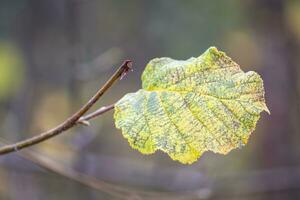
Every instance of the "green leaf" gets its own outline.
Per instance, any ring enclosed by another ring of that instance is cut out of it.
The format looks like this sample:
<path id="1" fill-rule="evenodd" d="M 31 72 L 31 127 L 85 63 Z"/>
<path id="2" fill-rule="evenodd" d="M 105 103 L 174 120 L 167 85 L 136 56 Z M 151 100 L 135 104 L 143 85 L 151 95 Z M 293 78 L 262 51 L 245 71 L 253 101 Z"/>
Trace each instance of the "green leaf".
<path id="1" fill-rule="evenodd" d="M 144 154 L 150 154 L 158 150 L 168 153 L 170 157 L 183 163 L 193 163 L 206 151 L 212 151 L 216 153 L 226 154 L 231 150 L 246 144 L 251 133 L 254 129 L 262 111 L 270 112 L 265 103 L 263 81 L 257 73 L 252 71 L 244 73 L 237 64 L 222 52 L 211 46 L 204 54 L 197 58 L 193 57 L 184 61 L 164 57 L 151 60 L 148 64 L 142 76 L 143 89 L 126 95 L 116 103 L 114 116 L 116 127 L 122 129 L 123 136 L 128 139 L 130 145 Z"/>

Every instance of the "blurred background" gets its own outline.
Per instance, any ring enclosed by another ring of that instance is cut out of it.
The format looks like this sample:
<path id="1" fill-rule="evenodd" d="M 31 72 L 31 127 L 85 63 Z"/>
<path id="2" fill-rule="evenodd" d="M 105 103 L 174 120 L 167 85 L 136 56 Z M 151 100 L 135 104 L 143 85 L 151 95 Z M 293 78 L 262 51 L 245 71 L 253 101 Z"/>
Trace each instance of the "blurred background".
<path id="1" fill-rule="evenodd" d="M 248 145 L 225 156 L 207 152 L 193 165 L 183 165 L 170 159 L 167 155 L 159 152 L 153 155 L 146 156 L 131 148 L 118 130 L 114 126 L 112 111 L 93 120 L 90 127 L 77 127 L 55 138 L 31 148 L 29 152 L 34 153 L 37 159 L 36 163 L 15 153 L 0 157 L 0 199 L 13 199 L 47 200 L 54 199 L 72 200 L 87 199 L 208 199 L 259 200 L 267 199 L 278 200 L 300 199 L 300 111 L 299 105 L 300 69 L 300 0 L 294 0 L 192 0 L 188 1 L 170 0 L 161 1 L 157 0 L 148 1 L 134 0 L 123 1 L 111 0 L 26 0 L 20 1 L 0 0 L 0 139 L 13 142 L 27 138 L 57 125 L 69 116 L 91 97 L 125 59 L 133 59 L 135 70 L 111 88 L 97 104 L 95 108 L 115 102 L 128 92 L 133 92 L 141 87 L 140 76 L 147 62 L 152 58 L 165 56 L 177 59 L 184 59 L 202 54 L 209 46 L 215 46 L 224 51 L 238 63 L 244 71 L 254 70 L 260 73 L 265 81 L 266 99 L 272 115 L 264 113 L 249 141 Z M 60 175 L 53 168 L 63 173 L 78 177 L 90 184 L 83 184 Z"/>

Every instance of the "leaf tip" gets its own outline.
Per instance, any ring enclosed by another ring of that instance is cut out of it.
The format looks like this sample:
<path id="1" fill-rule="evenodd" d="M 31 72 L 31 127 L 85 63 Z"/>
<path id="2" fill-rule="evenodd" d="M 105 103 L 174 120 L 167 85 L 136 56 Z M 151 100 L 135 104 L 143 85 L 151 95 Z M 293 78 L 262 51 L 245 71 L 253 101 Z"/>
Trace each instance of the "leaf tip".
<path id="1" fill-rule="evenodd" d="M 270 116 L 271 114 L 271 113 L 268 107 L 265 105 L 264 107 L 264 111 L 266 111 Z"/>

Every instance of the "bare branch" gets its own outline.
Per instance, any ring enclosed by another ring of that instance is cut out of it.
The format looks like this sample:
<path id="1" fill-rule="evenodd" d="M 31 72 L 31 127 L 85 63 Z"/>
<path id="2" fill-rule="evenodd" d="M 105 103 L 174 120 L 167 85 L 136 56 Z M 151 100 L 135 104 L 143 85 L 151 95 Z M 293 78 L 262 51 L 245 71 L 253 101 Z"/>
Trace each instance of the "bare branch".
<path id="1" fill-rule="evenodd" d="M 93 106 L 108 89 L 112 86 L 114 82 L 125 76 L 132 68 L 132 61 L 128 60 L 126 60 L 104 85 L 97 92 L 93 97 L 74 114 L 62 123 L 56 127 L 52 129 L 35 136 L 16 143 L 14 144 L 7 145 L 0 148 L 0 155 L 7 154 L 16 151 L 18 151 L 24 148 L 37 144 L 55 136 L 60 134 L 65 131 L 73 127 L 78 124 L 78 120 Z M 83 121 L 79 122 L 80 124 L 84 123 L 84 119 Z"/>
<path id="2" fill-rule="evenodd" d="M 198 196 L 193 192 L 187 192 L 189 193 L 181 192 L 157 192 L 150 190 L 136 190 L 130 187 L 112 183 L 110 183 L 100 180 L 95 177 L 77 171 L 70 167 L 61 164 L 41 154 L 30 149 L 24 149 L 24 151 L 18 152 L 14 155 L 21 157 L 46 170 L 50 172 L 61 176 L 90 188 L 100 191 L 104 192 L 119 199 L 125 199 L 123 200 L 133 199 L 137 199 L 152 200 L 156 199 L 169 200 L 175 200 L 192 199 Z M 5 140 L 0 137 L 0 142 L 4 144 L 9 143 Z"/>

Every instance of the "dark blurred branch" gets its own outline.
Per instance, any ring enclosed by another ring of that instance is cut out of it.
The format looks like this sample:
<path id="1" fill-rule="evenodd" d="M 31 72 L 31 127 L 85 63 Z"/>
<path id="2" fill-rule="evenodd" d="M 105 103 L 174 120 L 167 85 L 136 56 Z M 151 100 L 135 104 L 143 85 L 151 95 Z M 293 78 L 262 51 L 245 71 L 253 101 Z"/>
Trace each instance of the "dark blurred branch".
<path id="1" fill-rule="evenodd" d="M 98 179 L 93 176 L 88 175 L 84 173 L 79 172 L 71 168 L 61 164 L 42 155 L 37 152 L 30 150 L 26 149 L 22 152 L 18 152 L 14 155 L 21 157 L 50 172 L 59 175 L 68 179 L 76 182 L 84 186 L 100 191 L 104 192 L 119 199 L 131 200 L 154 200 L 158 199 L 165 200 L 176 200 L 193 199 L 197 198 L 202 199 L 207 199 L 208 197 L 205 193 L 204 195 L 200 194 L 196 191 L 182 192 L 157 192 L 149 190 L 136 190 L 129 187 L 124 186 L 116 184 L 106 182 Z M 5 140 L 0 137 L 0 142 L 4 144 L 9 143 Z"/>
<path id="2" fill-rule="evenodd" d="M 69 118 L 63 122 L 63 123 L 52 129 L 35 136 L 16 143 L 14 144 L 7 145 L 0 148 L 0 155 L 6 154 L 23 149 L 24 148 L 29 147 L 44 141 L 57 135 L 73 127 L 79 123 L 84 123 L 85 121 L 81 119 L 80 121 L 80 118 L 93 106 L 108 89 L 112 86 L 114 82 L 120 79 L 127 74 L 129 70 L 131 70 L 132 65 L 132 61 L 128 60 L 126 60 L 104 85 L 97 92 L 93 97 L 74 114 Z M 95 116 L 91 116 L 89 115 L 85 117 L 82 118 L 85 119 L 92 118 Z M 101 115 L 104 112 L 100 112 Z M 109 110 L 105 110 L 103 111 L 107 111 Z M 98 116 L 99 114 L 95 115 Z"/>
<path id="3" fill-rule="evenodd" d="M 80 172 L 69 166 L 51 159 L 46 156 L 32 150 L 26 149 L 22 152 L 18 152 L 13 156 L 18 156 L 54 174 L 56 174 L 87 187 L 95 190 L 104 192 L 119 199 L 134 200 L 157 200 L 155 199 L 166 200 L 209 199 L 211 200 L 224 199 L 254 199 L 258 196 L 264 196 L 269 199 L 275 195 L 282 194 L 289 194 L 299 192 L 300 184 L 300 170 L 299 166 L 289 167 L 291 166 L 283 166 L 279 168 L 273 168 L 261 170 L 254 170 L 230 173 L 226 172 L 215 176 L 211 182 L 204 181 L 201 185 L 196 184 L 192 190 L 179 190 L 165 191 L 166 189 L 163 185 L 159 185 L 160 191 L 158 192 L 151 189 L 136 189 L 132 187 L 114 183 L 112 181 L 107 182 L 97 178 L 96 174 L 89 174 L 86 172 Z M 37 169 L 31 168 L 26 170 L 24 166 L 20 168 L 16 163 L 15 159 L 9 160 L 9 156 L 3 166 L 10 170 L 13 170 L 23 174 L 37 174 Z M 171 177 L 178 176 L 179 171 L 173 171 L 169 168 L 162 168 L 160 173 L 155 172 L 154 180 L 156 176 L 167 179 L 166 170 L 173 173 Z M 0 138 L 0 142 L 4 144 L 8 142 Z M 143 174 L 144 179 L 150 178 L 147 175 Z M 198 172 L 195 171 L 191 174 L 197 176 Z M 125 167 L 119 164 L 119 168 Z M 133 171 L 140 167 L 134 167 Z M 101 171 L 101 167 L 96 169 Z M 54 177 L 56 181 L 58 177 Z M 142 186 L 149 188 L 149 186 Z"/>
<path id="4" fill-rule="evenodd" d="M 31 151 L 23 151 L 25 152 L 20 152 L 16 155 L 23 157 L 25 159 L 30 161 L 48 171 L 57 174 L 73 181 L 75 181 L 83 185 L 87 186 L 91 188 L 105 192 L 113 196 L 117 197 L 121 199 L 126 199 L 130 196 L 135 195 L 133 196 L 137 195 L 133 192 L 128 191 L 126 188 L 121 187 L 101 181 L 95 178 L 66 167 L 55 162 L 54 162 L 47 158 L 43 156 L 41 156 Z"/>

